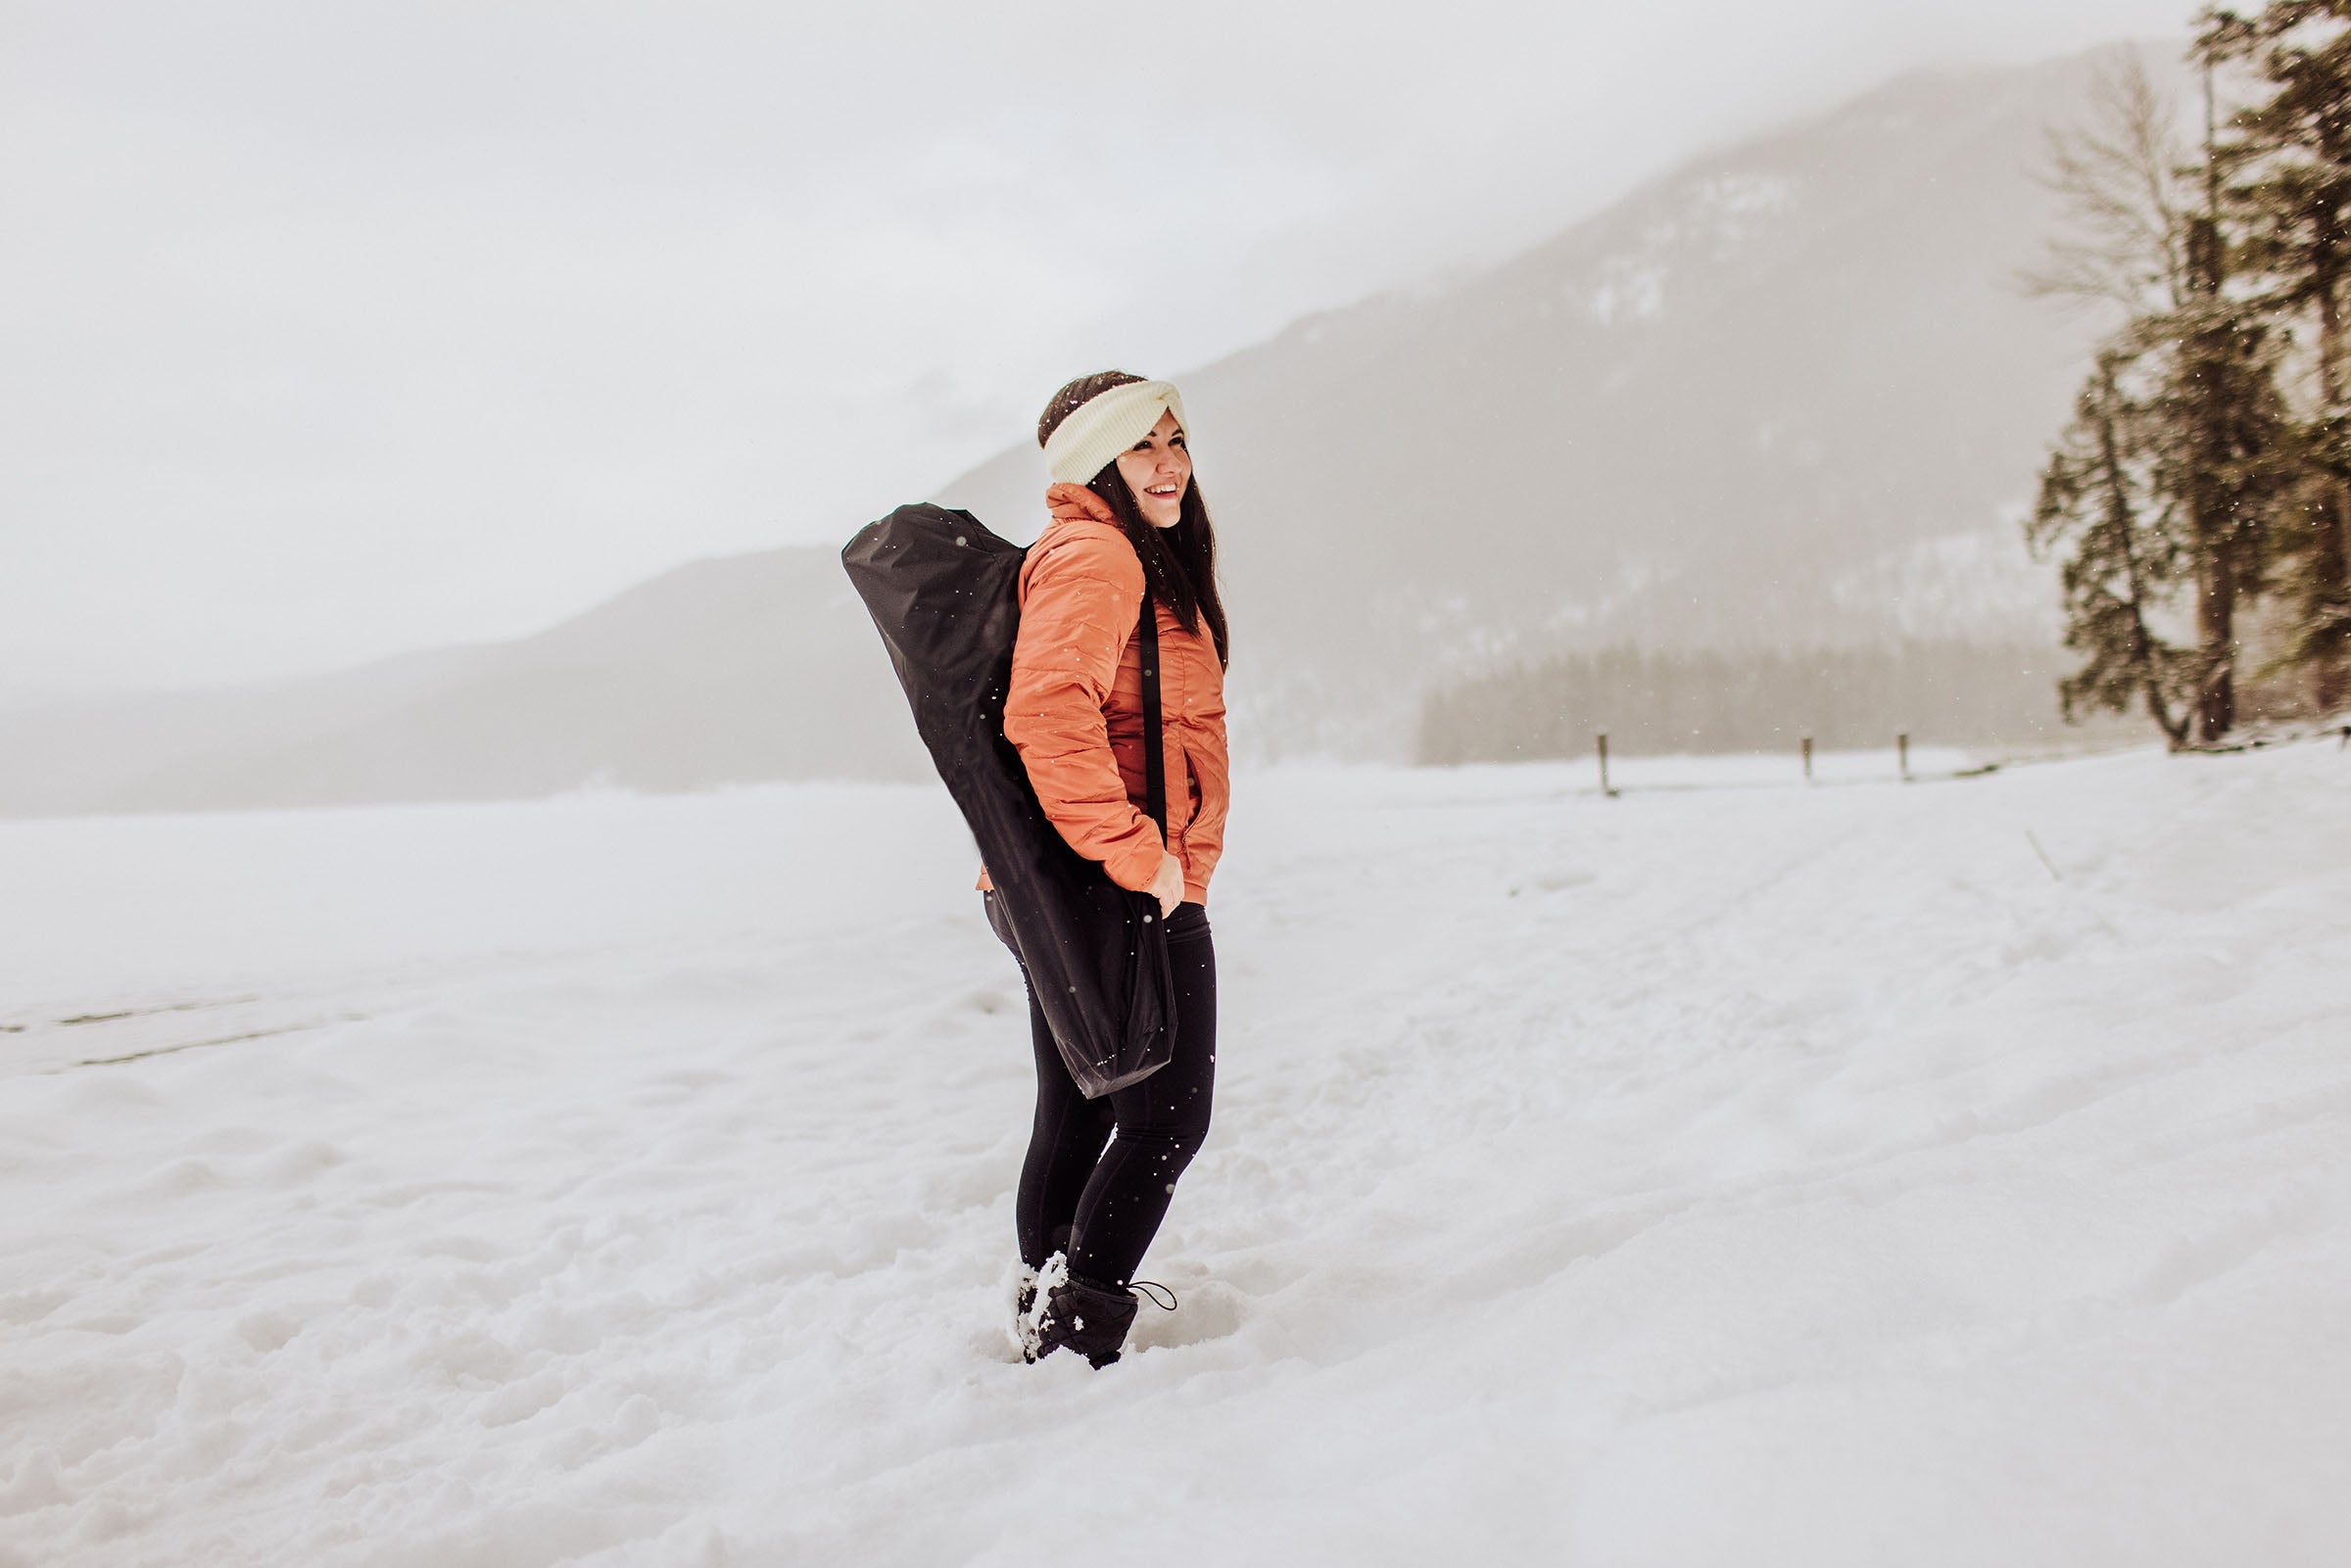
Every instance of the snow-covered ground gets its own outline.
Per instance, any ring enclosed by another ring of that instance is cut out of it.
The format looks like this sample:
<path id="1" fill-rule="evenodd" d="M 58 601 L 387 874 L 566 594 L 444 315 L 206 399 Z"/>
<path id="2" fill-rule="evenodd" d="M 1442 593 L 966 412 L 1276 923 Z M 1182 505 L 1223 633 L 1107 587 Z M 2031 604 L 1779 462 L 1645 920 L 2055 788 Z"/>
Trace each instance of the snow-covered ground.
<path id="1" fill-rule="evenodd" d="M 1624 768 L 1611 802 L 1581 764 L 1438 772 L 1293 768 L 1244 779 L 1213 907 L 1224 983 L 1218 1123 L 1145 1269 L 1180 1294 L 1117 1368 L 1014 1361 L 1000 1325 L 1030 1068 L 1016 974 L 980 920 L 968 842 L 938 788 L 774 787 L 689 798 L 0 825 L 0 1564 L 276 1565 L 1324 1563 L 2318 1565 L 2344 1561 L 2351 1508 L 2351 759 L 2328 741 L 2224 759 L 2135 753 L 1904 787 L 1863 758 L 1796 784 L 1793 759 Z"/>

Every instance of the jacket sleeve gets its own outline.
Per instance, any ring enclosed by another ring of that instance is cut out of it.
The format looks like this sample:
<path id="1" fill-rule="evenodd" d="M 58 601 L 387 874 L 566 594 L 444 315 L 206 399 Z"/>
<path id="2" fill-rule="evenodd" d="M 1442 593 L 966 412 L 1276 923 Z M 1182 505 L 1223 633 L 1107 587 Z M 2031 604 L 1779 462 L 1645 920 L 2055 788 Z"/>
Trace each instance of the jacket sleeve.
<path id="1" fill-rule="evenodd" d="M 1213 715 L 1203 716 L 1203 724 L 1210 734 L 1210 744 L 1198 751 L 1186 748 L 1185 761 L 1199 786 L 1201 805 L 1182 836 L 1187 879 L 1204 888 L 1221 859 L 1223 844 L 1230 793 L 1224 714 L 1221 704 Z"/>
<path id="2" fill-rule="evenodd" d="M 1102 863 L 1113 881 L 1133 891 L 1147 891 L 1167 851 L 1157 825 L 1130 803 L 1108 735 L 1104 709 L 1124 652 L 1139 619 L 1144 588 L 1143 569 L 1122 538 L 1087 533 L 1053 542 L 1024 567 L 1022 615 L 1005 707 L 1004 733 L 1019 752 L 1048 819 L 1080 854 Z"/>

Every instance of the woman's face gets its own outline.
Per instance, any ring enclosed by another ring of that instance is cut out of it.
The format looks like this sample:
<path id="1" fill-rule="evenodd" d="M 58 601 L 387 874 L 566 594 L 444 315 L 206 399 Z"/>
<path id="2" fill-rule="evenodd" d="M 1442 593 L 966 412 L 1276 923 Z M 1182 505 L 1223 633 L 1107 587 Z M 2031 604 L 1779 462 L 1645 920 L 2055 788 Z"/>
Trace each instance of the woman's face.
<path id="1" fill-rule="evenodd" d="M 1172 527 L 1180 520 L 1182 498 L 1191 480 L 1192 466 L 1186 439 L 1172 412 L 1164 412 L 1156 426 L 1142 441 L 1117 458 L 1118 468 L 1147 521 L 1159 528 Z"/>

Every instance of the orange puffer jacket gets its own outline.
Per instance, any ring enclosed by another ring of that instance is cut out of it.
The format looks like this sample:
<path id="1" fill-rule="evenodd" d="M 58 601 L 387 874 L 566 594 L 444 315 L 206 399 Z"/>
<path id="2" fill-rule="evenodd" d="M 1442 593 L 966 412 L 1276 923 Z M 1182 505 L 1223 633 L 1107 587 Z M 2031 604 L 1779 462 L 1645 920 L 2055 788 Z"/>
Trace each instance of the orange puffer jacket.
<path id="1" fill-rule="evenodd" d="M 1080 854 L 1102 863 L 1114 882 L 1135 891 L 1148 890 L 1163 855 L 1160 831 L 1147 814 L 1139 640 L 1135 637 L 1146 580 L 1138 557 L 1105 503 L 1082 486 L 1057 483 L 1046 494 L 1053 517 L 1029 552 L 1018 581 L 1022 612 L 1005 709 L 1004 732 L 1019 752 L 1048 818 Z M 1169 824 L 1167 848 L 1183 863 L 1186 901 L 1203 901 L 1222 848 L 1228 799 L 1228 772 L 1222 667 L 1207 625 L 1188 633 L 1170 606 L 1158 603 L 1165 770 Z"/>

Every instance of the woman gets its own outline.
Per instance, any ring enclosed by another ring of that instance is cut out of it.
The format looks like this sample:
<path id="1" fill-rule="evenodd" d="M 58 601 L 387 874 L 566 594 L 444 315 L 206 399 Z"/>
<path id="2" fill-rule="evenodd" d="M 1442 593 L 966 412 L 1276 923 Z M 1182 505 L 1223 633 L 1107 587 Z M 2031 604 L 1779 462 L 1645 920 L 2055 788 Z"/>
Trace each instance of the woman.
<path id="1" fill-rule="evenodd" d="M 1022 613 L 1003 723 L 1049 819 L 1067 841 L 1122 886 L 1158 897 L 1175 973 L 1176 1011 L 1174 1060 L 1145 1080 L 1089 1102 L 1067 1073 L 1032 984 L 1029 1007 L 1039 1089 L 1015 1212 L 1024 1271 L 1019 1328 L 1030 1360 L 1067 1346 L 1099 1367 L 1117 1359 L 1137 1306 L 1129 1285 L 1183 1172 L 1207 1134 L 1213 1091 L 1216 1014 L 1214 951 L 1204 899 L 1222 845 L 1228 791 L 1223 682 L 1229 641 L 1217 586 L 1213 528 L 1195 483 L 1181 400 L 1172 385 L 1110 371 L 1074 380 L 1053 397 L 1037 425 L 1053 481 L 1046 495 L 1052 517 L 1028 554 L 1019 581 Z M 1159 634 L 1167 833 L 1147 815 L 1139 642 L 1135 636 L 1148 586 Z M 1010 932 L 983 872 L 990 925 L 1010 945 Z"/>

